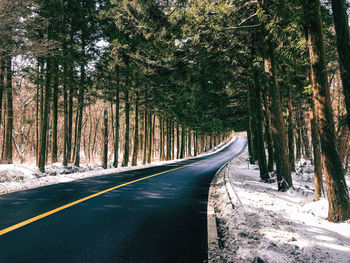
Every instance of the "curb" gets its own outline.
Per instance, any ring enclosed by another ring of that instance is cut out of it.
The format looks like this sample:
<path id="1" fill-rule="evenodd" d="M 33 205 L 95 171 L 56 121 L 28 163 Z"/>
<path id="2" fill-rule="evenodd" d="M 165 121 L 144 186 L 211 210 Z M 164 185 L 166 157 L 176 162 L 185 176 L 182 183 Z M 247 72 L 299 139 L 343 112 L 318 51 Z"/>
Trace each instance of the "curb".
<path id="1" fill-rule="evenodd" d="M 224 179 L 226 191 L 227 192 L 233 208 L 236 206 L 234 205 L 241 205 L 243 208 L 243 205 L 233 186 L 233 179 L 231 175 L 230 177 L 230 171 L 228 171 L 229 174 L 227 175 L 226 171 L 224 174 Z M 245 150 L 247 146 L 247 143 L 242 150 L 238 153 L 236 157 L 242 154 Z"/>
<path id="2" fill-rule="evenodd" d="M 216 254 L 219 249 L 219 240 L 218 236 L 216 220 L 215 211 L 210 201 L 212 194 L 213 185 L 216 183 L 218 177 L 223 170 L 229 165 L 232 160 L 244 152 L 247 146 L 247 142 L 242 150 L 238 153 L 230 160 L 225 163 L 216 173 L 213 178 L 209 188 L 207 207 L 207 220 L 208 242 L 208 263 L 217 263 L 221 262 L 220 255 Z M 224 172 L 223 177 L 225 183 L 225 187 L 228 193 L 231 203 L 234 209 L 234 191 L 230 182 L 226 175 L 226 172 Z"/>
<path id="3" fill-rule="evenodd" d="M 212 206 L 210 201 L 212 193 L 213 185 L 216 181 L 216 179 L 222 171 L 229 164 L 231 160 L 227 161 L 223 166 L 221 166 L 214 176 L 209 188 L 208 200 L 207 204 L 207 222 L 208 244 L 208 262 L 214 263 L 217 262 L 221 262 L 220 257 L 216 252 L 219 248 L 219 241 L 217 229 L 215 211 L 213 206 Z"/>

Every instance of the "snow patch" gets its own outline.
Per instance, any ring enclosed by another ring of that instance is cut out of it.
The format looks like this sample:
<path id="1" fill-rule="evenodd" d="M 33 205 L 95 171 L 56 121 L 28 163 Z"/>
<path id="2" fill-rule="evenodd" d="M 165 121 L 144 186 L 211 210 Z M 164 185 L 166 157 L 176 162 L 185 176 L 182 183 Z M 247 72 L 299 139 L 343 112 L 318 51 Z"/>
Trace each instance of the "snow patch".
<path id="1" fill-rule="evenodd" d="M 232 160 L 230 164 L 214 179 L 209 200 L 215 209 L 218 227 L 220 250 L 215 254 L 220 256 L 221 262 L 294 262 L 350 262 L 350 222 L 333 223 L 326 220 L 328 209 L 328 201 L 324 198 L 314 203 L 313 168 L 309 161 L 302 160 L 297 166 L 297 172 L 292 174 L 294 187 L 286 192 L 278 192 L 276 182 L 269 184 L 260 181 L 259 168 L 255 165 L 248 164 L 248 153 L 246 148 L 244 153 Z M 349 177 L 347 175 L 347 184 L 350 185 Z"/>

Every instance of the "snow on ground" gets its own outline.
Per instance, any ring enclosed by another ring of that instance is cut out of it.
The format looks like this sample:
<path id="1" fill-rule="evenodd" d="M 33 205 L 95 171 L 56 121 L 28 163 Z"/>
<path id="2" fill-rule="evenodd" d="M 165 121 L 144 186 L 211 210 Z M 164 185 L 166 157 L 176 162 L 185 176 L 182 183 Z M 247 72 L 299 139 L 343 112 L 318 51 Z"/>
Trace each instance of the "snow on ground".
<path id="1" fill-rule="evenodd" d="M 267 184 L 259 180 L 259 170 L 257 165 L 248 165 L 248 154 L 246 149 L 243 154 L 236 158 L 218 175 L 214 179 L 209 200 L 214 208 L 217 220 L 220 250 L 216 254 L 222 259 L 211 262 L 251 262 L 288 263 L 313 262 L 317 263 L 326 262 L 350 262 L 350 220 L 344 223 L 332 223 L 327 221 L 328 203 L 326 199 L 314 202 L 313 167 L 304 161 L 298 163 L 297 172 L 293 174 L 294 189 L 284 192 L 277 192 L 277 183 Z M 350 185 L 349 175 L 347 176 L 348 188 Z"/>
<path id="2" fill-rule="evenodd" d="M 68 182 L 85 178 L 96 176 L 109 174 L 126 171 L 151 167 L 160 165 L 169 164 L 181 161 L 182 160 L 174 160 L 170 161 L 162 161 L 164 162 L 157 161 L 150 164 L 134 166 L 135 167 L 124 167 L 114 168 L 110 165 L 107 170 L 102 168 L 101 164 L 83 164 L 79 167 L 75 167 L 74 165 L 70 164 L 66 167 L 59 163 L 47 165 L 45 173 L 41 173 L 36 166 L 28 164 L 16 164 L 0 165 L 0 195 L 32 188 L 59 183 Z M 227 141 L 218 145 L 211 150 L 193 158 L 196 158 L 215 153 L 223 149 L 229 145 Z M 234 136 L 230 142 L 236 140 Z"/>

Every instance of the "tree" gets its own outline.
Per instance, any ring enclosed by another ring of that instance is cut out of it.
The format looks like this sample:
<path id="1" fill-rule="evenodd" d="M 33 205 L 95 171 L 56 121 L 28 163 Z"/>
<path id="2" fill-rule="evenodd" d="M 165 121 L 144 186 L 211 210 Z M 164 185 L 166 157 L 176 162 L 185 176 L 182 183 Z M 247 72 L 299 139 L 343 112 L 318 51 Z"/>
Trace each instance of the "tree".
<path id="1" fill-rule="evenodd" d="M 325 58 L 325 53 L 322 26 L 322 21 L 320 11 L 320 4 L 319 0 L 308 0 L 304 2 L 305 17 L 308 33 L 308 42 L 311 70 L 311 80 L 314 99 L 317 119 L 319 124 L 319 129 L 322 152 L 322 159 L 326 183 L 327 194 L 329 203 L 328 220 L 333 222 L 344 221 L 350 217 L 350 203 L 348 191 L 339 154 L 337 150 L 336 143 L 335 129 L 333 119 L 333 115 L 330 98 L 330 92 L 326 74 L 327 70 Z"/>
<path id="2" fill-rule="evenodd" d="M 339 58 L 339 63 L 342 81 L 346 107 L 347 111 L 347 123 L 350 130 L 350 44 L 349 21 L 347 13 L 347 4 L 345 0 L 332 0 L 331 3 L 333 12 L 334 24 L 336 32 L 337 42 L 337 46 Z"/>

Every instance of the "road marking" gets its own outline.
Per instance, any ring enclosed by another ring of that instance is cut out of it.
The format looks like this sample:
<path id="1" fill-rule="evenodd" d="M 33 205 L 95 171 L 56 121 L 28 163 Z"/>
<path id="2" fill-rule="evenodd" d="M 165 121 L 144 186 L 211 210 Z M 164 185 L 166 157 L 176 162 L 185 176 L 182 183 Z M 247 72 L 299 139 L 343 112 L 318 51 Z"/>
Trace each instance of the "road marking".
<path id="1" fill-rule="evenodd" d="M 207 160 L 204 160 L 197 162 L 187 165 L 179 167 L 169 170 L 137 179 L 129 182 L 112 187 L 96 193 L 88 196 L 67 204 L 34 217 L 16 224 L 12 226 L 6 228 L 2 230 L 0 230 L 0 236 L 34 222 L 53 214 L 70 207 L 90 199 L 99 196 L 103 194 L 130 184 L 134 183 L 151 178 L 156 176 L 174 171 L 180 169 L 204 162 Z"/>

